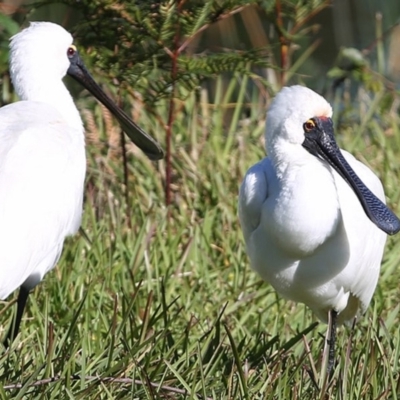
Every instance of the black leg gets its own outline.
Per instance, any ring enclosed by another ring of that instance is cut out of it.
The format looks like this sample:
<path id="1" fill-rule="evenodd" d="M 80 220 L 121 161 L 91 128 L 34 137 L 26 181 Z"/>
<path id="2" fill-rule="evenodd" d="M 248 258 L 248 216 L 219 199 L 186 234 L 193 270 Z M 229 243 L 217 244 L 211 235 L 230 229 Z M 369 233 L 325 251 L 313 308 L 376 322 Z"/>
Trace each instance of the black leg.
<path id="1" fill-rule="evenodd" d="M 338 314 L 335 310 L 331 310 L 330 313 L 330 338 L 328 342 L 329 348 L 328 364 L 327 369 L 327 373 L 329 377 L 330 375 L 334 365 L 335 357 L 335 346 L 336 338 L 337 318 Z"/>
<path id="2" fill-rule="evenodd" d="M 3 343 L 6 348 L 8 348 L 14 340 L 18 333 L 23 313 L 26 303 L 30 291 L 22 286 L 21 285 L 17 301 L 17 311 L 16 316 L 10 327 L 6 337 Z"/>

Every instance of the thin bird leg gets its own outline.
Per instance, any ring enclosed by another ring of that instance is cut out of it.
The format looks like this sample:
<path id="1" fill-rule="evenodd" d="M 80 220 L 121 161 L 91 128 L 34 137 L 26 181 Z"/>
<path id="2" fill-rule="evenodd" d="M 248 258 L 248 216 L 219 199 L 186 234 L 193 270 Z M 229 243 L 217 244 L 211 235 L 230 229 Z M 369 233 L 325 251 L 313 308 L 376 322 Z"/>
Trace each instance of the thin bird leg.
<path id="1" fill-rule="evenodd" d="M 17 311 L 16 316 L 9 329 L 6 337 L 3 343 L 6 348 L 8 348 L 14 340 L 18 333 L 23 313 L 30 291 L 23 286 L 21 286 L 20 289 L 17 301 Z"/>
<path id="2" fill-rule="evenodd" d="M 334 309 L 330 310 L 330 337 L 328 342 L 329 348 L 328 362 L 327 371 L 327 375 L 330 376 L 332 370 L 334 365 L 335 355 L 336 329 L 337 327 L 337 318 L 338 314 Z"/>

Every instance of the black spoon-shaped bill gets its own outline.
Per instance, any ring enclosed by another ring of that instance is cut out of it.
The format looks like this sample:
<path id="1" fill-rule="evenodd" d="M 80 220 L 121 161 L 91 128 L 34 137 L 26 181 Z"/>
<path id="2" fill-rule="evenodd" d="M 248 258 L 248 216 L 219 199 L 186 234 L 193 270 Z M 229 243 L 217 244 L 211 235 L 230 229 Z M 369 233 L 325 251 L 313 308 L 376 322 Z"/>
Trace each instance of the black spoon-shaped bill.
<path id="1" fill-rule="evenodd" d="M 122 129 L 135 144 L 152 160 L 158 160 L 164 158 L 164 152 L 160 145 L 149 135 L 135 123 L 131 119 L 128 115 L 109 98 L 95 81 L 85 67 L 83 62 L 75 48 L 71 46 L 68 51 L 68 56 L 70 60 L 70 66 L 67 72 L 67 74 L 75 79 L 105 106 L 108 108 L 118 121 Z"/>
<path id="2" fill-rule="evenodd" d="M 351 187 L 357 196 L 366 214 L 375 225 L 387 234 L 392 235 L 400 231 L 400 220 L 380 199 L 375 196 L 361 180 L 345 159 L 340 150 L 334 138 L 334 132 L 332 118 L 320 117 L 322 118 L 314 118 L 305 123 L 305 139 L 302 145 L 312 154 L 328 162 Z"/>

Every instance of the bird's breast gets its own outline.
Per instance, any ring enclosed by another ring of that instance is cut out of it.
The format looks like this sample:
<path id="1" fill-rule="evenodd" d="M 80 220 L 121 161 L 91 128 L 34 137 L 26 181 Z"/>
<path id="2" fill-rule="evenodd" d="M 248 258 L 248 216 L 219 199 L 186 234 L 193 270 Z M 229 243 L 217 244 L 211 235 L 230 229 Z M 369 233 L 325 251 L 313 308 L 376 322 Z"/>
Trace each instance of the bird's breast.
<path id="1" fill-rule="evenodd" d="M 269 231 L 270 236 L 279 248 L 295 259 L 304 257 L 313 253 L 336 232 L 341 216 L 336 186 L 330 167 L 324 165 L 316 158 L 314 163 L 289 167 L 280 175 L 269 181 L 274 183 L 270 189 L 270 194 L 264 205 L 262 225 Z"/>

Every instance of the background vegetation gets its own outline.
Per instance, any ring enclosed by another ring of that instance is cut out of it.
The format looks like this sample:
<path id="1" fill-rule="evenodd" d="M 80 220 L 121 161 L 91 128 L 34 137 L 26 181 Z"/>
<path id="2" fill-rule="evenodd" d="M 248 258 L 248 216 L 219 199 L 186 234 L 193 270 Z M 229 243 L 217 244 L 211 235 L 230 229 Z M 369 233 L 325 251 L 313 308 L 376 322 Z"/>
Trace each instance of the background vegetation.
<path id="1" fill-rule="evenodd" d="M 237 218 L 237 189 L 247 168 L 264 156 L 263 141 L 265 110 L 272 96 L 284 84 L 304 83 L 323 93 L 334 106 L 338 142 L 377 172 L 384 185 L 390 206 L 399 214 L 400 105 L 396 51 L 398 3 L 388 2 L 365 22 L 369 29 L 353 36 L 361 40 L 344 44 L 357 47 L 333 51 L 325 37 L 334 34 L 326 13 L 342 16 L 353 14 L 356 2 L 347 14 L 343 3 L 331 5 L 326 1 L 198 1 L 120 2 L 101 0 L 68 1 L 31 8 L 25 3 L 9 2 L 0 4 L 0 67 L 3 105 L 16 100 L 7 74 L 7 41 L 24 20 L 54 20 L 73 31 L 91 70 L 144 128 L 169 148 L 167 160 L 152 164 L 130 144 L 121 143 L 120 130 L 107 111 L 74 86 L 70 86 L 86 124 L 88 167 L 82 233 L 68 240 L 57 268 L 48 275 L 31 296 L 19 336 L 10 352 L 0 355 L 0 397 L 4 399 L 324 399 L 395 399 L 400 397 L 399 269 L 400 251 L 397 236 L 388 241 L 379 284 L 367 314 L 352 328 L 340 328 L 338 362 L 331 382 L 324 386 L 321 366 L 325 329 L 305 307 L 284 301 L 250 270 Z M 0 310 L 3 329 L 10 323 L 13 307 L 12 298 Z M 343 23 L 345 38 L 356 32 Z"/>

